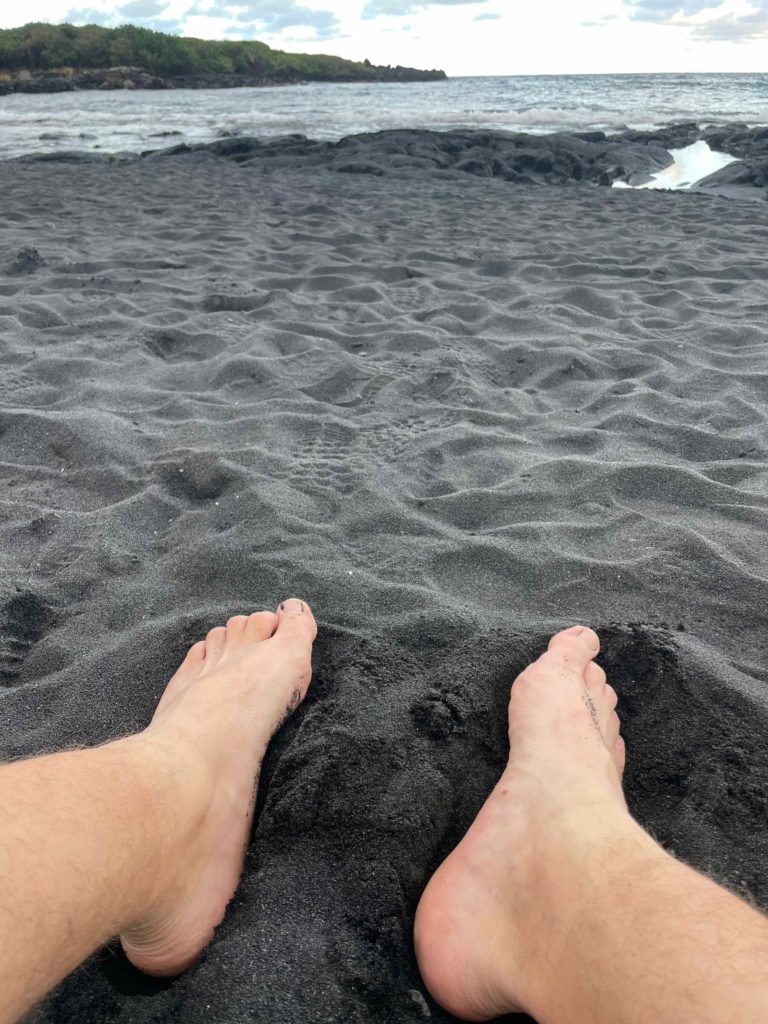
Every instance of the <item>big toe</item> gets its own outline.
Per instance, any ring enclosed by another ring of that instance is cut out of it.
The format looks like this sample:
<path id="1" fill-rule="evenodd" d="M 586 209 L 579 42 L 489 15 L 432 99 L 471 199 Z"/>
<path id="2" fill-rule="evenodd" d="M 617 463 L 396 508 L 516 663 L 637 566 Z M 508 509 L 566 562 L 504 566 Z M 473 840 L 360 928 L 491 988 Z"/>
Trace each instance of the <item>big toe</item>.
<path id="1" fill-rule="evenodd" d="M 559 632 L 550 639 L 546 656 L 551 660 L 555 660 L 564 668 L 578 671 L 583 674 L 594 657 L 599 653 L 600 647 L 599 636 L 591 629 L 584 626 L 575 626 Z"/>
<path id="2" fill-rule="evenodd" d="M 317 626 L 311 609 L 307 603 L 294 597 L 282 602 L 276 612 L 277 620 L 277 626 L 274 633 L 275 638 L 303 645 L 311 645 L 317 634 Z"/>

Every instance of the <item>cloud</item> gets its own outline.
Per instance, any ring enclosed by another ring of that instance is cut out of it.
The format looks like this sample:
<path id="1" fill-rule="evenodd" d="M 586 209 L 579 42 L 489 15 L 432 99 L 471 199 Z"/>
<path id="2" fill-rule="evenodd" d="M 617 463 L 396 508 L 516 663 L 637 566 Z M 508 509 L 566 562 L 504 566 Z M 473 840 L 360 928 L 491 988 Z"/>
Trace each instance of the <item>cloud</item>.
<path id="1" fill-rule="evenodd" d="M 132 1 L 117 9 L 121 17 L 130 18 L 154 18 L 162 12 L 167 6 L 167 0 L 132 0 Z"/>
<path id="2" fill-rule="evenodd" d="M 500 19 L 502 15 L 498 13 L 487 12 L 476 16 L 473 19 L 474 22 L 480 22 L 485 21 L 496 20 Z"/>
<path id="3" fill-rule="evenodd" d="M 595 20 L 585 20 L 580 22 L 580 25 L 585 28 L 601 28 L 613 21 L 617 20 L 617 15 L 609 14 L 610 15 L 605 15 Z"/>
<path id="4" fill-rule="evenodd" d="M 152 10 L 163 11 L 168 4 L 151 0 L 132 0 L 129 4 L 115 10 L 107 11 L 91 8 L 71 9 L 62 17 L 61 22 L 78 25 L 96 25 L 107 28 L 117 28 L 129 21 L 133 22 L 137 20 L 143 22 L 143 26 L 157 31 L 175 35 L 183 35 L 184 23 L 182 19 L 167 19 L 157 18 L 149 13 L 140 14 L 136 11 L 132 13 L 128 8 L 140 8 L 146 12 Z"/>
<path id="5" fill-rule="evenodd" d="M 645 21 L 667 24 L 686 25 L 685 20 L 706 11 L 711 11 L 712 15 L 707 19 L 686 23 L 694 39 L 706 41 L 745 42 L 768 38 L 768 0 L 752 0 L 750 13 L 744 14 L 729 13 L 717 15 L 724 5 L 723 0 L 623 0 L 624 4 L 630 7 L 630 19 L 637 21 Z"/>
<path id="6" fill-rule="evenodd" d="M 174 35 L 190 35 L 190 33 L 184 31 L 185 27 L 185 22 L 181 19 L 154 19 L 141 26 L 159 32 Z M 124 19 L 118 19 L 117 28 L 124 23 Z"/>
<path id="7" fill-rule="evenodd" d="M 195 0 L 174 21 L 159 17 L 169 6 L 169 0 L 131 0 L 106 12 L 93 7 L 73 8 L 62 19 L 73 24 L 94 24 L 107 27 L 115 27 L 126 22 L 138 22 L 149 28 L 180 35 L 185 29 L 186 19 L 193 17 L 218 19 L 227 24 L 221 28 L 224 33 L 246 38 L 279 33 L 286 29 L 308 29 L 317 40 L 339 36 L 340 20 L 334 12 L 306 7 L 295 0 L 232 0 Z"/>
<path id="8" fill-rule="evenodd" d="M 709 41 L 746 42 L 757 40 L 768 40 L 768 2 L 760 2 L 751 14 L 737 15 L 732 14 L 717 18 L 693 28 L 693 36 L 697 39 Z"/>
<path id="9" fill-rule="evenodd" d="M 88 24 L 110 27 L 115 24 L 114 12 L 106 12 L 93 8 L 83 8 L 81 9 L 70 9 L 63 17 L 62 21 L 66 23 L 83 25 Z"/>
<path id="10" fill-rule="evenodd" d="M 487 0 L 369 0 L 362 12 L 362 18 L 367 21 L 383 15 L 399 17 L 406 16 L 429 6 L 455 6 L 475 4 L 487 2 Z"/>
<path id="11" fill-rule="evenodd" d="M 243 0 L 231 4 L 225 0 L 216 0 L 212 5 L 199 3 L 185 13 L 189 15 L 200 15 L 210 18 L 219 18 L 245 25 L 253 26 L 254 31 L 266 34 L 279 33 L 285 29 L 300 28 L 312 29 L 318 38 L 324 38 L 338 34 L 340 20 L 334 12 L 306 7 L 292 0 Z M 151 0 L 136 0 L 136 2 L 151 2 Z"/>
<path id="12" fill-rule="evenodd" d="M 667 23 L 679 16 L 686 17 L 697 14 L 704 10 L 712 8 L 720 8 L 723 4 L 723 0 L 623 0 L 624 4 L 630 8 L 630 16 L 631 20 Z"/>

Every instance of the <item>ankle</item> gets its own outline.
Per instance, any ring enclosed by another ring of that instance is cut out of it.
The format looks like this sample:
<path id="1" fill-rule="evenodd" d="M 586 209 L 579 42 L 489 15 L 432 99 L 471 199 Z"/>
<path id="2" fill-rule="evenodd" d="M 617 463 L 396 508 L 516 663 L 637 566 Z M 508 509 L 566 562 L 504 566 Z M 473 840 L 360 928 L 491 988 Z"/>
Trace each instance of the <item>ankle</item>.
<path id="1" fill-rule="evenodd" d="M 141 838 L 142 856 L 136 861 L 137 867 L 132 886 L 134 897 L 125 927 L 129 927 L 133 919 L 141 919 L 162 899 L 204 821 L 212 800 L 212 786 L 204 763 L 191 746 L 187 749 L 165 741 L 161 735 L 146 731 L 117 741 L 102 748 L 116 758 L 134 784 L 137 799 L 143 807 L 144 834 Z"/>
<path id="2" fill-rule="evenodd" d="M 617 895 L 641 878 L 664 870 L 670 856 L 626 812 L 620 813 L 602 807 L 600 814 L 563 817 L 557 825 L 558 838 L 536 862 L 534 885 L 539 899 L 535 909 L 536 920 L 527 924 L 529 940 L 526 959 L 526 1009 L 535 1019 L 552 1020 L 569 1019 L 575 1008 L 570 1003 L 573 993 L 579 991 L 582 978 L 593 955 L 596 938 L 587 927 L 588 922 L 613 919 L 617 913 Z M 562 1005 L 564 994 L 568 994 L 569 1005 Z"/>

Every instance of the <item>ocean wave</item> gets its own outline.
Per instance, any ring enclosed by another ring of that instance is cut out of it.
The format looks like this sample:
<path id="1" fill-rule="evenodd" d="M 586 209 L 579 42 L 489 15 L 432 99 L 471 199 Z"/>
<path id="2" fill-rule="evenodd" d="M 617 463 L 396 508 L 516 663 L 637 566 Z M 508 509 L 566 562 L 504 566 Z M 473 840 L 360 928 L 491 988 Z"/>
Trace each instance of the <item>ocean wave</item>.
<path id="1" fill-rule="evenodd" d="M 629 128 L 651 130 L 673 123 L 696 121 L 707 126 L 737 121 L 753 125 L 768 125 L 768 75 L 630 76 L 559 76 L 454 79 L 429 83 L 320 84 L 257 89 L 84 92 L 40 95 L 18 94 L 0 98 L 0 155 L 6 157 L 73 146 L 85 149 L 138 151 L 155 147 L 160 134 L 178 132 L 189 142 L 209 142 L 223 134 L 248 134 L 268 138 L 298 132 L 322 140 L 335 140 L 350 134 L 396 128 L 447 130 L 454 128 L 481 128 L 542 134 L 559 131 L 602 130 L 609 134 Z M 70 138 L 44 138 L 64 131 Z"/>

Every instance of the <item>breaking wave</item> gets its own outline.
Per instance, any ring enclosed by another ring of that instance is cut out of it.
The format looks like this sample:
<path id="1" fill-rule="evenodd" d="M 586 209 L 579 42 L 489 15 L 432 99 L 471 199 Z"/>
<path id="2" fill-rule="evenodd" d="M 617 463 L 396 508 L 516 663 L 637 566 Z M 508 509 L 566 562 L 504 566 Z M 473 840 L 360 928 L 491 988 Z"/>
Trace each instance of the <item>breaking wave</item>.
<path id="1" fill-rule="evenodd" d="M 335 140 L 351 134 L 395 128 L 447 130 L 454 128 L 481 128 L 538 134 L 598 130 L 608 133 L 634 128 L 650 130 L 677 122 L 768 124 L 768 75 L 626 75 L 622 76 L 539 76 L 460 78 L 424 83 L 313 84 L 256 89 L 83 92 L 38 95 L 18 94 L 0 97 L 0 155 L 8 157 L 35 152 L 69 149 L 135 152 L 169 144 L 168 140 L 205 143 L 223 135 L 252 135 L 267 138 L 298 132 L 319 139 Z"/>

